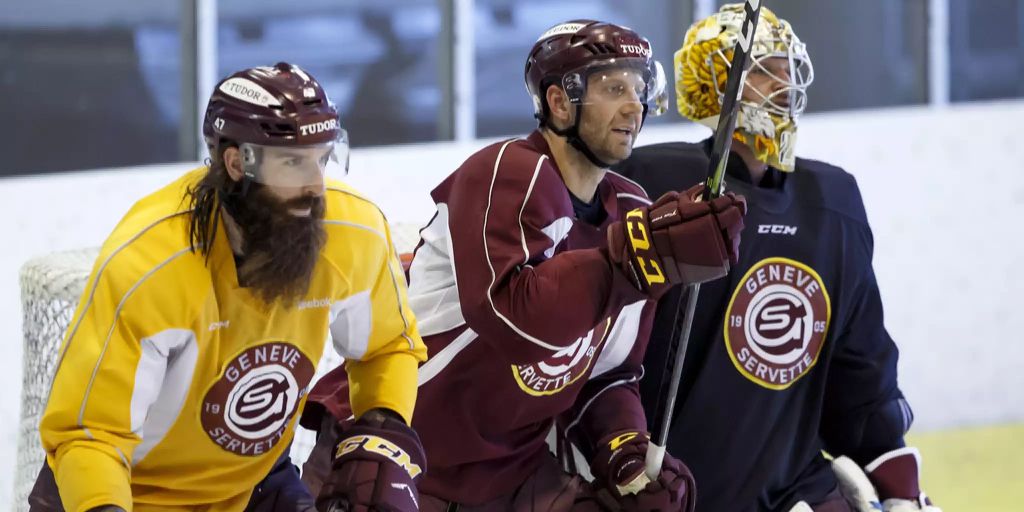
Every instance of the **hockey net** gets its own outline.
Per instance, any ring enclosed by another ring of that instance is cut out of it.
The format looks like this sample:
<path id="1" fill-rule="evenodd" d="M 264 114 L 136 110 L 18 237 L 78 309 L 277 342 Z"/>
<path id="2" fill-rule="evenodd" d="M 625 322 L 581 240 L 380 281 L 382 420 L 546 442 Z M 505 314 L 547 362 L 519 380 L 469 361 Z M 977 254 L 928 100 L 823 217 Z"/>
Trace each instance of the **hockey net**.
<path id="1" fill-rule="evenodd" d="M 50 254 L 30 260 L 21 268 L 20 281 L 23 315 L 23 382 L 14 489 L 14 511 L 28 510 L 27 497 L 45 457 L 39 441 L 38 426 L 54 372 L 62 339 L 72 317 L 98 253 L 98 249 L 85 249 Z M 419 225 L 398 223 L 391 226 L 391 235 L 397 249 L 405 261 L 419 240 Z M 291 455 L 296 464 L 304 461 L 312 449 L 315 439 L 312 432 L 299 428 L 292 446 Z M 317 379 L 342 362 L 330 343 L 325 343 L 325 351 L 313 380 Z"/>

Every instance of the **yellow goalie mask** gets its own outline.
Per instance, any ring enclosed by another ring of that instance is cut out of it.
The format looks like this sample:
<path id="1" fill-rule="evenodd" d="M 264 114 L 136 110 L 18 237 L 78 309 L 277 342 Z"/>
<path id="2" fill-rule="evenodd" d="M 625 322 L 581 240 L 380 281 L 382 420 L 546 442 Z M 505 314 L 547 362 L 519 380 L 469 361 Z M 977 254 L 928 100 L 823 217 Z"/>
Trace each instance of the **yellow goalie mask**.
<path id="1" fill-rule="evenodd" d="M 762 6 L 759 23 L 750 49 L 749 67 L 745 79 L 743 96 L 738 105 L 737 121 L 734 139 L 749 146 L 759 160 L 783 171 L 792 171 L 795 164 L 794 150 L 797 130 L 797 119 L 807 106 L 806 89 L 813 80 L 813 68 L 805 46 L 794 33 L 788 22 L 779 18 L 766 7 Z M 724 91 L 734 47 L 741 36 L 741 26 L 745 17 L 743 4 L 726 4 L 715 14 L 692 25 L 686 34 L 682 48 L 675 53 L 674 62 L 678 111 L 683 116 L 715 129 L 724 99 Z"/>

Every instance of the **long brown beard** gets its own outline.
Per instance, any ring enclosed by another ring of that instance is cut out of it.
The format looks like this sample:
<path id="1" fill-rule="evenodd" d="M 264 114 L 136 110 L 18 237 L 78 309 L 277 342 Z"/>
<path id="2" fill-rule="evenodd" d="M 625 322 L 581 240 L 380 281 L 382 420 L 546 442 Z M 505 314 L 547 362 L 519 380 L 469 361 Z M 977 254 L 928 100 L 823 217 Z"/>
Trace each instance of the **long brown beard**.
<path id="1" fill-rule="evenodd" d="M 323 197 L 307 196 L 283 202 L 273 196 L 267 188 L 255 185 L 244 198 L 232 198 L 229 211 L 242 230 L 243 238 L 242 247 L 243 253 L 238 269 L 239 284 L 250 288 L 265 304 L 272 304 L 279 300 L 290 306 L 307 293 L 326 237 L 322 222 L 325 207 Z M 311 208 L 311 214 L 307 217 L 296 217 L 287 210 Z"/>

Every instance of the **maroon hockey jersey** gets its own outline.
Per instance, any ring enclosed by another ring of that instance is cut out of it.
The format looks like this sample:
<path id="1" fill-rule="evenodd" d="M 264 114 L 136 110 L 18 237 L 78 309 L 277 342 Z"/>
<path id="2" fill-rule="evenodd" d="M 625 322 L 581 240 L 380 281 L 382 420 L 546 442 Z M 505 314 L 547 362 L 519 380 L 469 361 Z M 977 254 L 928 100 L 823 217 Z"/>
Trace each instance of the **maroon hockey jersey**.
<path id="1" fill-rule="evenodd" d="M 421 232 L 422 241 L 411 263 L 409 297 L 430 356 L 419 372 L 419 392 L 413 422 L 426 450 L 428 469 L 419 485 L 420 492 L 467 505 L 481 504 L 515 490 L 547 456 L 546 438 L 557 418 L 586 454 L 603 435 L 624 429 L 647 430 L 638 392 L 641 364 L 652 317 L 652 305 L 607 261 L 606 228 L 630 209 L 650 203 L 641 187 L 610 171 L 596 190 L 605 214 L 600 226 L 586 223 L 575 215 L 572 200 L 541 133 L 535 132 L 527 138 L 498 142 L 475 153 L 432 192 L 438 213 Z M 310 397 L 338 415 L 346 412 L 347 391 L 338 377 L 329 374 Z"/>

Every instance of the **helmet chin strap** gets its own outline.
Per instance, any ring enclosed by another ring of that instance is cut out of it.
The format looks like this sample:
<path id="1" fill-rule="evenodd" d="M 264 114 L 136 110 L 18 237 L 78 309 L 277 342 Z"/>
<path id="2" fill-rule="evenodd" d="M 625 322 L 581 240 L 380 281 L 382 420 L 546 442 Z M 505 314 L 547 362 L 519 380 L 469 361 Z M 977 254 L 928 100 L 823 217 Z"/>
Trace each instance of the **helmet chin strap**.
<path id="1" fill-rule="evenodd" d="M 600 168 L 609 168 L 612 164 L 605 162 L 598 157 L 581 138 L 579 134 L 579 126 L 582 115 L 582 105 L 576 105 L 576 115 L 573 125 L 564 129 L 559 129 L 549 124 L 548 126 L 551 130 L 555 134 L 566 138 L 567 142 L 574 148 L 583 154 L 591 163 Z"/>
<path id="2" fill-rule="evenodd" d="M 582 105 L 576 104 L 576 115 L 573 125 L 564 129 L 559 129 L 548 123 L 548 128 L 555 134 L 566 138 L 567 142 L 581 153 L 592 163 L 596 166 L 603 169 L 611 168 L 612 164 L 601 160 L 589 147 L 582 139 L 579 134 L 579 126 L 582 116 Z M 644 103 L 641 125 L 641 129 L 646 119 L 648 111 L 648 106 Z"/>

